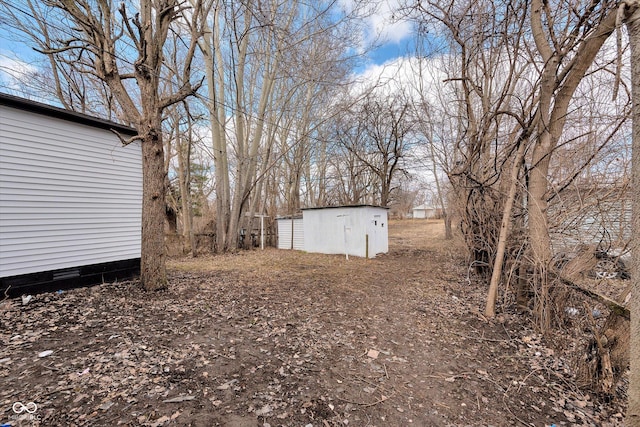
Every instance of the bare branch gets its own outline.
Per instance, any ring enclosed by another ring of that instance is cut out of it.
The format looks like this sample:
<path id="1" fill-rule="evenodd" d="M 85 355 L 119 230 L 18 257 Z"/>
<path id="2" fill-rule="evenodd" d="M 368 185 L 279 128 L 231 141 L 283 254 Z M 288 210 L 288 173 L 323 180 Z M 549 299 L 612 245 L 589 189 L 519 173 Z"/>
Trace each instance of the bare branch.
<path id="1" fill-rule="evenodd" d="M 136 141 L 143 142 L 144 140 L 141 135 L 136 135 L 132 137 L 125 138 L 121 133 L 116 130 L 112 128 L 108 129 L 115 134 L 121 142 L 123 146 L 126 146 Z"/>

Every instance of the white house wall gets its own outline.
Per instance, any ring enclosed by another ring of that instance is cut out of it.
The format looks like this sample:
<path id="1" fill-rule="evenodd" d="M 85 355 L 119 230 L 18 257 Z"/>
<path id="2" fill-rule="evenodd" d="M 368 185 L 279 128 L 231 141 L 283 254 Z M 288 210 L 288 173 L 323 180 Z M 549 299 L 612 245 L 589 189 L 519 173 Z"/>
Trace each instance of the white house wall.
<path id="1" fill-rule="evenodd" d="M 5 277 L 71 267 L 140 258 L 142 182 L 141 175 L 141 154 L 139 145 L 133 144 L 123 147 L 116 135 L 107 130 L 0 105 L 0 277 Z"/>

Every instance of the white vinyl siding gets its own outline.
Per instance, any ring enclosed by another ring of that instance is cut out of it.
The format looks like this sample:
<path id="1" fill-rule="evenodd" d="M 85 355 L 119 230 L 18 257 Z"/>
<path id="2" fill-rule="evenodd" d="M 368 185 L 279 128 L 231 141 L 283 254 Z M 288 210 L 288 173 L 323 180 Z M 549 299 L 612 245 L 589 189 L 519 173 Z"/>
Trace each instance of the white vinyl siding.
<path id="1" fill-rule="evenodd" d="M 141 154 L 138 143 L 123 147 L 116 135 L 108 130 L 2 105 L 0 109 L 0 277 L 4 277 L 136 258 L 140 258 L 142 183 Z"/>
<path id="2" fill-rule="evenodd" d="M 277 218 L 278 232 L 278 249 L 291 249 L 291 245 L 292 231 L 291 233 L 292 222 L 291 218 Z M 304 250 L 304 233 L 303 218 L 294 218 L 293 223 L 294 230 L 293 237 L 293 249 L 300 250 Z"/>

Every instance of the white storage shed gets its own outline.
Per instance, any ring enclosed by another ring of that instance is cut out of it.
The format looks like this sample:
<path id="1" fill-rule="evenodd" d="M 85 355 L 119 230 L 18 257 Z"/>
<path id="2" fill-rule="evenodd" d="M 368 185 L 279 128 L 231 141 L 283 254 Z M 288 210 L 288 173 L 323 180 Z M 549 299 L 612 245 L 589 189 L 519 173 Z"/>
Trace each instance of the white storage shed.
<path id="1" fill-rule="evenodd" d="M 424 205 L 415 206 L 412 211 L 414 219 L 427 219 L 436 218 L 438 210 L 434 207 L 422 204 Z"/>
<path id="2" fill-rule="evenodd" d="M 304 235 L 304 249 L 308 252 L 313 252 L 331 254 L 342 254 L 372 258 L 378 254 L 388 252 L 388 208 L 369 205 L 359 205 L 355 206 L 344 206 L 303 209 Z"/>
<path id="3" fill-rule="evenodd" d="M 8 290 L 11 295 L 77 286 L 129 278 L 139 273 L 140 259 L 142 186 L 142 162 L 140 146 L 135 143 L 124 146 L 112 129 L 125 136 L 135 135 L 135 130 L 114 123 L 0 93 L 0 291 Z"/>

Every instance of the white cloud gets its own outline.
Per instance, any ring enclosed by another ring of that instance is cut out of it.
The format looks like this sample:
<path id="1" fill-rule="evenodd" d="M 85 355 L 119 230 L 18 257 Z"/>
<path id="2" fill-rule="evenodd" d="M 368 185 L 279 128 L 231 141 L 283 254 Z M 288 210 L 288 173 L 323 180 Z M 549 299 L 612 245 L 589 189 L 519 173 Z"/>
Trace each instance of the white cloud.
<path id="1" fill-rule="evenodd" d="M 411 36 L 413 31 L 413 27 L 410 21 L 400 18 L 400 0 L 380 0 L 367 2 L 366 6 L 356 0 L 339 0 L 340 7 L 345 11 L 360 16 L 364 24 L 362 39 L 365 44 L 384 44 L 389 42 L 397 44 L 406 38 Z"/>
<path id="2" fill-rule="evenodd" d="M 423 97 L 432 98 L 443 89 L 443 81 L 445 77 L 441 70 L 442 62 L 448 58 L 441 56 L 436 56 L 432 58 L 418 58 L 411 56 L 393 58 L 383 64 L 375 64 L 371 65 L 354 77 L 355 83 L 351 91 L 352 94 L 364 93 L 374 88 L 374 92 L 386 94 L 403 91 L 405 95 L 417 100 Z"/>
<path id="3" fill-rule="evenodd" d="M 392 42 L 397 44 L 404 39 L 411 36 L 413 30 L 412 25 L 407 19 L 398 19 L 398 11 L 400 6 L 397 0 L 380 1 L 377 11 L 368 18 L 370 29 L 370 37 L 374 40 L 378 40 L 383 43 L 386 42 Z"/>
<path id="4" fill-rule="evenodd" d="M 7 52 L 0 52 L 0 84 L 4 89 L 17 90 L 21 90 L 24 86 L 25 79 L 27 79 L 37 71 L 36 67 L 18 59 L 12 58 L 5 53 Z"/>

